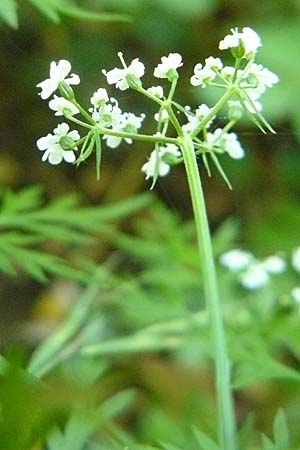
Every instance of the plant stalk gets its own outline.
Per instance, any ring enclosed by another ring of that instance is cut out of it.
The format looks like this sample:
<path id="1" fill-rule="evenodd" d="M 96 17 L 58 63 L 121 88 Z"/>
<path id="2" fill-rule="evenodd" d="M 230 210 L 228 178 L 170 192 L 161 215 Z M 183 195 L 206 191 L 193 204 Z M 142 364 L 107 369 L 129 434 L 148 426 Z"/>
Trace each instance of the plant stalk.
<path id="1" fill-rule="evenodd" d="M 218 290 L 216 273 L 209 227 L 203 191 L 192 139 L 188 134 L 181 137 L 181 146 L 188 182 L 193 207 L 194 217 L 196 226 L 197 238 L 203 277 L 203 283 L 206 306 L 208 310 L 214 357 L 216 380 L 216 390 L 218 406 L 219 424 L 219 437 L 222 450 L 236 450 L 236 430 L 234 409 L 231 389 L 229 361 L 227 354 L 225 334 L 221 307 Z"/>

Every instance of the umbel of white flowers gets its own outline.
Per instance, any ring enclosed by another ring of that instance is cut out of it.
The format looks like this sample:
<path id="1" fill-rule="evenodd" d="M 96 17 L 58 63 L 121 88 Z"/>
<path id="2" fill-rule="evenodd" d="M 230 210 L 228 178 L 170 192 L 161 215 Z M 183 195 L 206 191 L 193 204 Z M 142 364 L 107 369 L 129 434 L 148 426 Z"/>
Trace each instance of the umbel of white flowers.
<path id="1" fill-rule="evenodd" d="M 273 276 L 277 276 L 285 272 L 288 268 L 288 261 L 280 254 L 271 255 L 262 260 L 257 259 L 252 253 L 241 249 L 233 249 L 220 256 L 220 263 L 229 270 L 237 274 L 237 279 L 244 288 L 251 290 L 256 290 L 264 287 L 270 283 Z M 291 266 L 296 273 L 300 274 L 300 247 L 297 247 L 292 253 L 290 260 Z M 296 286 L 291 291 L 291 296 L 295 302 L 300 303 L 300 286 Z"/>
<path id="2" fill-rule="evenodd" d="M 205 59 L 204 63 L 196 63 L 190 81 L 193 87 L 205 89 L 213 85 L 223 89 L 228 96 L 222 100 L 222 104 L 211 107 L 205 104 L 200 104 L 194 109 L 190 106 L 182 106 L 173 99 L 179 76 L 178 70 L 183 66 L 182 57 L 179 53 L 171 53 L 167 56 L 163 56 L 153 72 L 154 77 L 165 82 L 166 86 L 154 85 L 147 88 L 143 87 L 142 79 L 145 73 L 145 65 L 137 58 L 133 59 L 130 64 L 126 64 L 122 52 L 118 53 L 122 67 L 109 70 L 102 70 L 108 84 L 122 91 L 133 89 L 157 104 L 158 110 L 153 119 L 154 130 L 152 135 L 139 134 L 146 115 L 122 111 L 117 99 L 111 97 L 104 87 L 98 88 L 90 97 L 90 107 L 84 108 L 77 100 L 72 87 L 81 83 L 78 75 L 71 73 L 71 65 L 69 61 L 51 62 L 49 77 L 37 85 L 41 90 L 39 95 L 44 99 L 50 99 L 49 106 L 56 116 L 61 116 L 81 127 L 85 132 L 82 138 L 77 130 L 71 131 L 68 124 L 64 122 L 58 125 L 53 132 L 37 140 L 37 148 L 44 153 L 41 159 L 55 165 L 63 161 L 78 164 L 86 160 L 95 149 L 97 162 L 100 166 L 102 142 L 114 150 L 123 142 L 130 144 L 135 140 L 152 142 L 154 149 L 141 169 L 147 179 L 161 177 L 168 174 L 172 165 L 180 163 L 182 159 L 180 148 L 180 135 L 189 134 L 193 140 L 195 151 L 201 157 L 210 176 L 209 162 L 213 163 L 222 175 L 224 174 L 218 161 L 219 155 L 226 154 L 235 159 L 243 158 L 245 152 L 232 128 L 244 113 L 264 131 L 274 131 L 261 114 L 262 106 L 259 100 L 264 92 L 278 82 L 278 77 L 268 69 L 254 62 L 258 49 L 262 45 L 259 35 L 249 27 L 245 27 L 240 31 L 236 28 L 219 42 L 219 50 L 230 50 L 234 59 L 233 66 L 224 65 L 220 58 L 211 56 Z M 214 125 L 216 117 L 221 108 L 227 107 L 227 122 L 222 128 Z"/>

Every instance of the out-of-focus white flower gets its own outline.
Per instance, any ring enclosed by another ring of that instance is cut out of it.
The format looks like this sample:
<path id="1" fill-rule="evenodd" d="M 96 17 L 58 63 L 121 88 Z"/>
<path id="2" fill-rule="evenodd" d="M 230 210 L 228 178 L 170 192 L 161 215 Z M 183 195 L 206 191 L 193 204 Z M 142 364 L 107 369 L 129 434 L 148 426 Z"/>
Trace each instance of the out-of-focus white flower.
<path id="1" fill-rule="evenodd" d="M 108 84 L 115 84 L 117 88 L 123 91 L 129 88 L 130 78 L 139 83 L 140 78 L 144 75 L 145 71 L 145 67 L 143 63 L 139 61 L 139 58 L 133 59 L 128 68 L 123 60 L 123 56 L 121 52 L 119 52 L 118 55 L 124 67 L 123 69 L 115 68 L 109 71 L 103 70 L 103 74 L 106 76 Z"/>
<path id="2" fill-rule="evenodd" d="M 207 142 L 212 148 L 216 147 L 223 151 L 227 153 L 234 159 L 240 159 L 244 157 L 244 150 L 241 146 L 235 133 L 223 133 L 222 129 L 218 128 L 213 133 L 207 132 Z"/>
<path id="3" fill-rule="evenodd" d="M 59 97 L 55 95 L 53 99 L 49 101 L 49 108 L 54 111 L 56 116 L 68 116 L 66 115 L 72 116 L 79 113 L 80 112 L 78 108 L 71 102 L 63 97 Z"/>
<path id="4" fill-rule="evenodd" d="M 300 287 L 296 287 L 291 291 L 291 295 L 293 299 L 295 302 L 300 304 Z"/>
<path id="5" fill-rule="evenodd" d="M 205 59 L 205 66 L 213 70 L 219 70 L 219 71 L 223 68 L 223 64 L 220 58 L 216 58 L 211 56 Z"/>
<path id="6" fill-rule="evenodd" d="M 249 266 L 249 265 L 253 260 L 253 255 L 250 253 L 240 249 L 234 249 L 225 253 L 220 256 L 220 261 L 222 265 L 226 267 L 232 271 L 239 271 L 244 269 Z"/>
<path id="7" fill-rule="evenodd" d="M 71 74 L 69 78 L 67 77 L 71 71 L 71 65 L 69 61 L 65 60 L 61 60 L 57 63 L 53 61 L 50 65 L 50 77 L 36 85 L 42 89 L 39 94 L 42 99 L 46 99 L 50 97 L 57 89 L 60 82 L 64 82 L 68 85 L 77 85 L 81 82 L 79 76 L 75 74 Z"/>
<path id="8" fill-rule="evenodd" d="M 201 65 L 203 64 L 199 63 L 195 66 L 194 70 L 194 74 L 191 78 L 190 81 L 193 86 L 200 86 L 204 88 L 208 86 L 215 78 L 217 74 L 216 73 L 213 69 L 207 66 L 203 66 Z"/>
<path id="9" fill-rule="evenodd" d="M 259 263 L 254 263 L 249 266 L 245 272 L 241 274 L 240 279 L 241 284 L 246 288 L 252 290 L 258 289 L 264 286 L 268 283 L 269 279 L 269 276 L 263 264 Z"/>
<path id="10" fill-rule="evenodd" d="M 227 35 L 224 39 L 220 41 L 219 45 L 219 49 L 222 50 L 233 48 L 234 49 L 239 47 L 240 51 L 238 57 L 246 57 L 246 58 L 250 57 L 256 53 L 258 49 L 261 45 L 261 40 L 258 34 L 253 30 L 249 27 L 244 27 L 240 33 L 237 28 L 231 30 L 232 34 Z"/>
<path id="11" fill-rule="evenodd" d="M 299 247 L 295 249 L 292 254 L 292 265 L 294 269 L 298 272 L 300 272 L 300 247 Z"/>
<path id="12" fill-rule="evenodd" d="M 105 88 L 99 88 L 98 90 L 94 92 L 92 96 L 90 101 L 92 105 L 96 106 L 95 107 L 99 106 L 103 106 L 105 103 L 109 101 L 109 97 Z"/>
<path id="13" fill-rule="evenodd" d="M 169 115 L 166 109 L 164 108 L 160 110 L 160 112 L 154 114 L 154 118 L 157 122 L 159 121 L 164 122 L 168 120 L 169 119 Z"/>
<path id="14" fill-rule="evenodd" d="M 221 69 L 221 73 L 222 77 L 229 81 L 230 80 L 231 80 L 235 72 L 235 71 L 234 67 L 230 66 L 225 66 Z M 239 71 L 238 74 L 239 76 Z"/>
<path id="15" fill-rule="evenodd" d="M 163 88 L 160 86 L 153 86 L 147 89 L 148 93 L 158 98 L 162 98 L 163 96 Z"/>
<path id="16" fill-rule="evenodd" d="M 147 162 L 143 165 L 141 170 L 146 174 L 146 180 L 154 176 L 157 170 L 158 176 L 162 177 L 167 175 L 170 170 L 170 165 L 164 159 L 172 158 L 176 158 L 181 155 L 180 151 L 176 145 L 170 143 L 163 146 L 159 146 L 157 150 L 152 151 L 149 158 Z"/>
<path id="17" fill-rule="evenodd" d="M 38 149 L 45 152 L 43 155 L 42 160 L 44 161 L 48 160 L 50 164 L 55 165 L 60 164 L 64 160 L 67 162 L 72 163 L 76 160 L 74 151 L 77 151 L 77 146 L 71 150 L 66 150 L 66 147 L 80 139 L 80 136 L 77 130 L 70 131 L 69 125 L 65 123 L 61 123 L 54 130 L 54 134 L 50 134 L 37 140 L 37 145 Z"/>
<path id="18" fill-rule="evenodd" d="M 145 117 L 145 114 L 141 114 L 139 117 L 131 113 L 124 112 L 119 118 L 119 123 L 112 127 L 113 131 L 118 132 L 137 133 L 137 130 L 140 128 Z M 106 139 L 107 146 L 111 148 L 115 148 L 119 146 L 123 139 L 123 138 L 118 136 L 104 135 L 103 138 Z M 133 139 L 128 138 L 124 138 L 125 142 L 131 144 Z"/>
<path id="19" fill-rule="evenodd" d="M 267 271 L 268 272 L 272 274 L 279 274 L 283 272 L 286 268 L 286 261 L 281 257 L 277 255 L 272 255 L 268 257 L 262 262 L 262 263 L 264 267 Z"/>
<path id="20" fill-rule="evenodd" d="M 106 128 L 113 127 L 111 128 L 117 127 L 121 120 L 123 114 L 121 109 L 119 108 L 117 100 L 111 97 L 109 103 L 104 103 L 96 105 L 88 110 L 92 113 L 93 120 L 98 123 L 102 126 Z"/>
<path id="21" fill-rule="evenodd" d="M 163 56 L 161 59 L 161 63 L 154 69 L 154 76 L 158 78 L 166 78 L 170 81 L 172 81 L 172 77 L 176 75 L 177 71 L 175 70 L 183 65 L 182 60 L 182 56 L 178 53 L 171 53 L 167 56 Z"/>
<path id="22" fill-rule="evenodd" d="M 193 115 L 189 113 L 187 116 L 188 122 L 182 126 L 183 131 L 190 133 L 197 129 L 201 121 L 210 113 L 211 109 L 205 104 L 201 104 L 195 111 L 195 114 Z M 213 120 L 213 118 L 206 124 L 208 128 L 211 124 Z"/>

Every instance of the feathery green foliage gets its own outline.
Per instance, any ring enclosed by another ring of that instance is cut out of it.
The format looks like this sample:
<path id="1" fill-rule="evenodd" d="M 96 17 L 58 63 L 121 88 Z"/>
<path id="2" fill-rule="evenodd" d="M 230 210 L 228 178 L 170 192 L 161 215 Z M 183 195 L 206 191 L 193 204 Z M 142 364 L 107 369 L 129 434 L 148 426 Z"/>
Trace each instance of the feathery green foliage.
<path id="1" fill-rule="evenodd" d="M 129 16 L 125 14 L 118 14 L 88 10 L 77 4 L 76 0 L 27 0 L 28 3 L 39 11 L 44 16 L 49 20 L 55 23 L 59 23 L 61 19 L 61 16 L 67 16 L 75 19 L 82 20 L 105 22 L 130 22 L 131 20 Z M 24 2 L 20 3 L 16 0 L 1 0 L 0 13 L 0 17 L 6 24 L 15 29 L 17 29 L 19 24 L 18 13 L 18 9 L 24 6 Z"/>
<path id="2" fill-rule="evenodd" d="M 92 242 L 96 235 L 112 227 L 111 223 L 115 220 L 121 219 L 148 205 L 151 200 L 149 194 L 110 205 L 84 207 L 79 205 L 78 201 L 74 195 L 66 196 L 44 204 L 41 189 L 37 187 L 30 187 L 17 192 L 7 190 L 2 193 L 0 211 L 0 270 L 8 275 L 15 275 L 20 269 L 39 281 L 46 281 L 48 272 L 54 274 L 83 281 L 90 277 L 90 269 L 78 268 L 71 264 L 66 264 L 63 258 L 41 249 L 42 246 L 52 241 L 67 247 L 71 245 L 81 245 Z"/>

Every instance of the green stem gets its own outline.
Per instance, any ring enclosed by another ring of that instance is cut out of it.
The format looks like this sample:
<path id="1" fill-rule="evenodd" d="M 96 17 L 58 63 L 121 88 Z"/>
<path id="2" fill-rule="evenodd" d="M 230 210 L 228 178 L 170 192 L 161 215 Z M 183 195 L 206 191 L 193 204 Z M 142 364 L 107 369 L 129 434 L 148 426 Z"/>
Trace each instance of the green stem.
<path id="1" fill-rule="evenodd" d="M 236 431 L 235 420 L 230 381 L 230 371 L 227 353 L 223 320 L 219 295 L 212 247 L 204 196 L 197 164 L 192 138 L 187 134 L 181 139 L 181 148 L 184 160 L 190 192 L 193 208 L 197 234 L 198 245 L 202 270 L 204 293 L 208 310 L 215 363 L 216 379 L 216 390 L 218 402 L 219 424 L 219 429 L 221 445 L 222 450 L 236 450 L 236 444 L 235 439 Z"/>
<path id="2" fill-rule="evenodd" d="M 230 86 L 228 89 L 215 105 L 210 111 L 208 115 L 200 122 L 198 127 L 193 131 L 192 136 L 193 138 L 197 136 L 201 130 L 203 130 L 209 122 L 220 110 L 235 93 L 237 89 L 235 85 Z"/>

